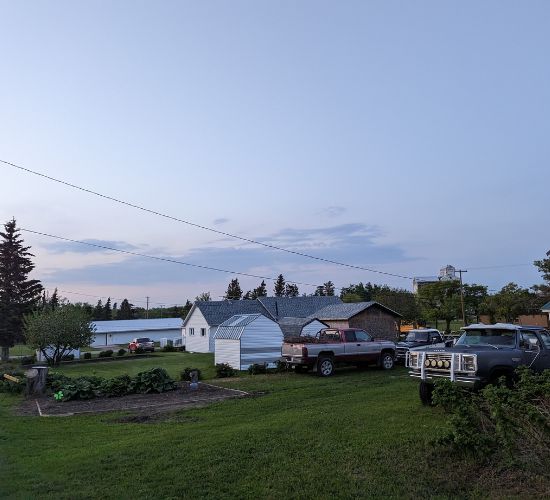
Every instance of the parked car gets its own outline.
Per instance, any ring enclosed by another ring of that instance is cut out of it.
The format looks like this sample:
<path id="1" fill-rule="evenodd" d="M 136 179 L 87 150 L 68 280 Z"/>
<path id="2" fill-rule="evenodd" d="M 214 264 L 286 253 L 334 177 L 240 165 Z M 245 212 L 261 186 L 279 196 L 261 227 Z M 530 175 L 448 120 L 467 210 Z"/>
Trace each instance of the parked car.
<path id="1" fill-rule="evenodd" d="M 400 362 L 405 363 L 406 356 L 411 348 L 421 347 L 431 345 L 435 347 L 443 347 L 452 345 L 452 340 L 445 340 L 439 330 L 435 329 L 414 329 L 409 331 L 404 341 L 396 343 L 396 362 Z"/>
<path id="2" fill-rule="evenodd" d="M 139 347 L 145 351 L 154 352 L 155 348 L 154 343 L 150 338 L 134 338 L 129 344 L 127 349 L 131 352 L 135 352 Z"/>
<path id="3" fill-rule="evenodd" d="M 445 348 L 435 347 L 414 348 L 407 353 L 406 364 L 412 377 L 420 379 L 419 393 L 422 404 L 431 404 L 433 385 L 437 379 L 446 378 L 455 383 L 474 388 L 480 388 L 488 384 L 497 382 L 503 376 L 508 386 L 513 384 L 514 371 L 518 366 L 525 365 L 537 372 L 550 368 L 550 332 L 541 327 L 534 327 L 499 323 L 494 325 L 474 324 L 461 329 L 463 333 L 454 346 Z"/>
<path id="4" fill-rule="evenodd" d="M 282 348 L 282 356 L 290 366 L 294 367 L 296 371 L 305 371 L 312 369 L 320 376 L 332 376 L 337 365 L 376 365 L 386 370 L 394 368 L 395 343 L 387 340 L 375 340 L 373 336 L 363 330 L 354 328 L 340 329 L 322 329 L 315 337 L 305 337 L 291 341 L 284 341 Z"/>

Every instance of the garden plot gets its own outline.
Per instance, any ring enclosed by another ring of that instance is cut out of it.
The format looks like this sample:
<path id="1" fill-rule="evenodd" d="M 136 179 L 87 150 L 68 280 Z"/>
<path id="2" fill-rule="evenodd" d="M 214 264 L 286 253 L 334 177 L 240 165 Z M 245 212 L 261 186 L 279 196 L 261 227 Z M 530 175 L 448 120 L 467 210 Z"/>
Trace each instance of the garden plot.
<path id="1" fill-rule="evenodd" d="M 109 398 L 105 397 L 86 400 L 75 400 L 64 402 L 57 402 L 53 396 L 26 399 L 17 409 L 18 415 L 67 416 L 86 414 L 97 414 L 114 411 L 121 411 L 158 412 L 200 407 L 224 400 L 249 396 L 246 392 L 216 386 L 200 382 L 197 390 L 191 390 L 188 383 L 180 383 L 177 389 L 162 393 L 132 394 L 125 396 Z"/>

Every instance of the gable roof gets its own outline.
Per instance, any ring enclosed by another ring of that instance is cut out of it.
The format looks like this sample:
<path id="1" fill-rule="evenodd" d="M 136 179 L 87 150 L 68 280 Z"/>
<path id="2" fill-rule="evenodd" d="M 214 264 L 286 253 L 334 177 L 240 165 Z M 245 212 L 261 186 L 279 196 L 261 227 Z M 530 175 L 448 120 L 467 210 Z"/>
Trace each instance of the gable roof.
<path id="1" fill-rule="evenodd" d="M 403 317 L 400 314 L 374 301 L 369 302 L 347 303 L 336 304 L 330 305 L 316 312 L 315 317 L 322 321 L 325 320 L 347 320 L 371 307 L 375 306 L 381 308 L 392 315 L 399 317 Z"/>
<path id="2" fill-rule="evenodd" d="M 224 300 L 222 301 L 200 301 L 195 303 L 191 309 L 183 322 L 184 327 L 196 308 L 199 309 L 209 326 L 216 326 L 220 325 L 225 321 L 235 315 L 242 314 L 263 314 L 269 318 L 270 315 L 258 300 Z"/>
<path id="3" fill-rule="evenodd" d="M 273 328 L 281 332 L 279 325 L 274 321 L 261 314 L 247 314 L 245 315 L 235 315 L 222 323 L 216 331 L 215 336 L 216 339 L 225 339 L 236 340 L 240 339 L 247 326 L 259 319 L 269 322 Z"/>
<path id="4" fill-rule="evenodd" d="M 548 302 L 542 306 L 541 309 L 543 311 L 550 311 L 550 302 Z"/>
<path id="5" fill-rule="evenodd" d="M 314 314 L 318 311 L 330 305 L 338 304 L 342 304 L 342 300 L 336 296 L 304 296 L 299 297 L 261 297 L 257 299 L 260 302 L 273 318 L 278 319 L 287 317 L 300 318 L 306 318 Z"/>
<path id="6" fill-rule="evenodd" d="M 209 326 L 218 326 L 232 316 L 242 314 L 262 314 L 270 319 L 277 320 L 284 317 L 290 317 L 305 318 L 315 314 L 319 310 L 331 304 L 342 304 L 340 297 L 330 296 L 309 296 L 305 297 L 262 297 L 255 300 L 239 300 L 205 301 L 196 302 L 191 309 L 183 322 L 184 327 L 197 307 L 203 315 Z"/>

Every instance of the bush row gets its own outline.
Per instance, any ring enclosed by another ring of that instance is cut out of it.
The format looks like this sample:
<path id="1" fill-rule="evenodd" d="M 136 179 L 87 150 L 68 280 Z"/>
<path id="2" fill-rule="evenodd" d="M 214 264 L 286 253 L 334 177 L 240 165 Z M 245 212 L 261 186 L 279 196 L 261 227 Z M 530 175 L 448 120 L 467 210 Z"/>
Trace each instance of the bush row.
<path id="1" fill-rule="evenodd" d="M 62 401 L 68 401 L 78 399 L 89 399 L 100 396 L 115 397 L 136 393 L 159 393 L 168 391 L 176 388 L 175 382 L 162 367 L 141 372 L 133 377 L 122 375 L 110 379 L 94 376 L 84 376 L 73 378 L 55 372 L 48 375 L 48 385 L 54 393 L 62 393 Z"/>

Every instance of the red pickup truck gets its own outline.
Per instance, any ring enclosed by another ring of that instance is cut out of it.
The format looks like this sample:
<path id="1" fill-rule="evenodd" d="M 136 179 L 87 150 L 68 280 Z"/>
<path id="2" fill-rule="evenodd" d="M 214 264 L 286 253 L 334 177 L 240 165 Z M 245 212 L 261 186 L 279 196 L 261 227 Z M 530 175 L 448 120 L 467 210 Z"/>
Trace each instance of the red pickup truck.
<path id="1" fill-rule="evenodd" d="M 375 365 L 387 370 L 393 368 L 395 356 L 395 343 L 387 340 L 375 340 L 373 336 L 363 330 L 354 328 L 340 329 L 331 328 L 322 330 L 314 337 L 304 337 L 283 342 L 282 357 L 297 371 L 315 370 L 319 376 L 329 376 L 333 374 L 336 365 L 344 364 L 365 365 Z"/>

